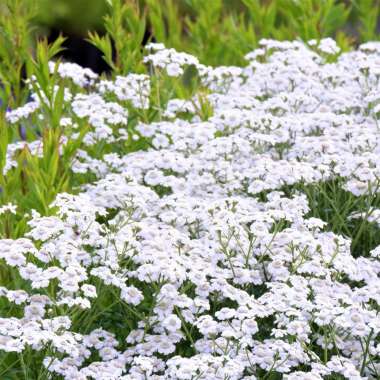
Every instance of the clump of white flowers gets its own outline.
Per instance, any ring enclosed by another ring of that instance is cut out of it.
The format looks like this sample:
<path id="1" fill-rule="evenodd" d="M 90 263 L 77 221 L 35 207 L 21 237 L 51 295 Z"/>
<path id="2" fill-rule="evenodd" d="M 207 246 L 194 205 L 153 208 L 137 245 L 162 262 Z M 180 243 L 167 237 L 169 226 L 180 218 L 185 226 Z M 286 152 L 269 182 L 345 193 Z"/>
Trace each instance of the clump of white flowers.
<path id="1" fill-rule="evenodd" d="M 67 379 L 236 380 L 268 379 L 274 373 L 285 379 L 377 379 L 380 375 L 380 248 L 354 258 L 350 250 L 351 240 L 345 235 L 331 231 L 327 222 L 313 216 L 314 206 L 301 188 L 337 180 L 348 195 L 375 197 L 379 190 L 380 164 L 380 133 L 375 105 L 380 87 L 380 47 L 365 44 L 359 50 L 340 54 L 333 40 L 311 41 L 311 48 L 300 42 L 263 40 L 259 49 L 247 55 L 248 66 L 213 68 L 200 64 L 196 58 L 154 43 L 144 62 L 167 72 L 168 77 L 180 76 L 188 65 L 196 66 L 213 112 L 207 121 L 200 118 L 192 100 L 171 99 L 158 122 L 150 123 L 140 120 L 135 127 L 139 137 L 151 140 L 151 148 L 124 155 L 108 153 L 101 160 L 92 158 L 88 152 L 80 149 L 73 171 L 92 171 L 99 180 L 84 186 L 78 195 L 60 194 L 53 205 L 57 210 L 56 216 L 42 216 L 33 211 L 28 234 L 18 240 L 0 239 L 0 264 L 18 273 L 20 289 L 0 288 L 0 299 L 14 306 L 15 314 L 0 317 L 0 351 L 21 353 L 25 350 L 44 353 L 43 366 L 55 377 Z M 64 64 L 58 72 L 84 88 L 73 96 L 63 124 L 68 126 L 72 117 L 86 120 L 91 127 L 84 139 L 86 147 L 101 141 L 116 142 L 128 124 L 129 108 L 148 109 L 150 104 L 150 76 L 133 74 L 106 81 L 77 66 Z M 29 115 L 34 108 L 33 104 L 7 115 L 10 121 Z M 351 215 L 378 223 L 378 209 L 363 213 Z M 14 211 L 14 205 L 0 207 L 0 214 Z M 19 145 L 10 145 L 8 157 L 18 149 Z"/>
<path id="2" fill-rule="evenodd" d="M 135 108 L 148 109 L 149 107 L 150 83 L 149 76 L 141 74 L 130 74 L 127 76 L 117 76 L 114 82 L 105 80 L 100 81 L 98 85 L 99 92 L 102 94 L 109 92 L 114 93 L 119 101 L 130 101 Z"/>

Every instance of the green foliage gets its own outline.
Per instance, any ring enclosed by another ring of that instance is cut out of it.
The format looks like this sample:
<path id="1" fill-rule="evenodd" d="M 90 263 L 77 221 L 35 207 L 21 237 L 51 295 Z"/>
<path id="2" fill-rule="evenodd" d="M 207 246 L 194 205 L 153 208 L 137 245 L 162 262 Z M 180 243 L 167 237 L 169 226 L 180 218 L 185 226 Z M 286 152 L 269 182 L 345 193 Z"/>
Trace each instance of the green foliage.
<path id="1" fill-rule="evenodd" d="M 110 66 L 116 74 L 125 74 L 132 71 L 137 72 L 145 71 L 142 62 L 142 44 L 145 32 L 145 15 L 140 13 L 138 5 L 134 1 L 126 2 L 119 0 L 109 0 L 110 13 L 105 16 L 104 21 L 104 26 L 107 33 L 103 38 L 97 32 L 89 33 L 89 41 L 101 51 L 105 60 Z"/>
<path id="2" fill-rule="evenodd" d="M 380 3 L 378 0 L 354 0 L 353 5 L 360 23 L 359 30 L 360 39 L 363 41 L 378 40 L 377 32 L 377 28 L 379 19 Z"/>
<path id="3" fill-rule="evenodd" d="M 38 9 L 35 20 L 39 26 L 41 31 L 52 26 L 57 29 L 61 29 L 68 33 L 78 35 L 85 35 L 89 29 L 104 30 L 102 20 L 103 15 L 107 10 L 107 5 L 105 0 L 55 0 L 53 7 L 51 0 L 33 0 Z"/>
<path id="4" fill-rule="evenodd" d="M 250 24 L 252 24 L 257 35 L 262 35 L 263 37 L 276 36 L 272 33 L 276 33 L 276 20 L 278 16 L 278 12 L 279 8 L 277 2 L 273 2 L 263 3 L 258 0 L 242 0 L 243 4 L 246 6 Z"/>
<path id="5" fill-rule="evenodd" d="M 147 28 L 156 42 L 162 42 L 167 46 L 196 55 L 203 63 L 213 65 L 222 63 L 228 65 L 244 65 L 244 55 L 257 46 L 260 38 L 273 38 L 281 40 L 299 38 L 305 40 L 318 39 L 330 36 L 335 38 L 343 50 L 348 50 L 354 43 L 377 39 L 376 30 L 379 12 L 379 2 L 375 0 L 358 0 L 350 2 L 331 0 L 307 0 L 303 1 L 287 0 L 240 0 L 236 1 L 218 0 L 205 1 L 195 0 L 143 0 L 139 1 L 103 0 L 108 6 L 108 12 L 104 19 L 105 36 L 95 32 L 89 32 L 89 39 L 103 54 L 104 59 L 111 68 L 119 74 L 131 71 L 143 72 L 145 68 L 141 64 L 141 45 Z"/>
<path id="6" fill-rule="evenodd" d="M 0 116 L 0 176 L 2 172 L 6 162 L 6 156 L 9 139 L 8 135 L 9 135 L 8 131 L 8 127 L 5 121 L 5 118 L 3 113 L 1 113 Z"/>
<path id="7" fill-rule="evenodd" d="M 285 25 L 285 29 L 288 33 L 293 30 L 289 37 L 294 37 L 298 36 L 304 40 L 317 39 L 329 36 L 334 37 L 336 31 L 344 26 L 350 14 L 351 8 L 344 3 L 333 0 L 313 0 L 297 1 L 279 0 L 278 4 L 282 18 L 281 23 Z"/>
<path id="8" fill-rule="evenodd" d="M 23 73 L 30 58 L 31 53 L 32 21 L 36 11 L 35 4 L 32 0 L 4 0 L 0 5 L 0 104 L 0 108 L 5 109 L 8 107 L 14 108 L 20 105 L 25 101 L 28 92 L 23 85 Z"/>
<path id="9" fill-rule="evenodd" d="M 67 144 L 63 145 L 62 140 L 64 133 L 63 129 L 60 125 L 60 120 L 65 107 L 64 94 L 65 85 L 57 74 L 58 62 L 52 75 L 49 70 L 49 61 L 62 50 L 63 37 L 59 37 L 53 44 L 49 45 L 45 39 L 37 43 L 36 50 L 36 57 L 28 61 L 28 70 L 36 79 L 30 83 L 33 89 L 40 99 L 41 105 L 41 112 L 44 118 L 44 124 L 41 129 L 37 128 L 42 137 L 42 152 L 41 156 L 31 153 L 27 145 L 17 153 L 16 161 L 18 165 L 9 170 L 6 175 L 0 174 L 0 204 L 5 204 L 9 202 L 16 204 L 20 215 L 26 214 L 29 210 L 34 209 L 47 216 L 51 211 L 49 207 L 57 193 L 70 190 L 70 177 L 72 160 L 87 129 L 83 128 L 79 136 L 75 138 L 69 137 Z M 0 235 L 7 237 L 17 237 L 25 231 L 25 218 L 16 217 L 12 216 L 13 224 L 9 219 L 0 224 Z M 11 127 L 5 123 L 3 115 L 0 119 L 0 133 L 2 138 L 0 145 L 0 169 L 4 168 L 7 148 L 10 138 Z"/>
<path id="10" fill-rule="evenodd" d="M 64 97 L 64 86 L 59 86 L 58 81 L 59 80 L 57 72 L 59 61 L 55 64 L 55 69 L 53 75 L 50 74 L 49 63 L 55 56 L 63 50 L 62 45 L 64 41 L 64 38 L 60 36 L 49 46 L 46 39 L 44 39 L 37 44 L 36 51 L 36 58 L 30 61 L 30 66 L 29 71 L 35 76 L 36 80 L 31 82 L 33 91 L 37 94 L 49 118 L 48 120 L 51 128 L 55 129 L 58 128 L 62 112 Z"/>
<path id="11" fill-rule="evenodd" d="M 224 14 L 223 2 L 221 0 L 209 2 L 205 2 L 197 0 L 191 0 L 189 4 L 195 16 L 191 17 L 187 16 L 185 19 L 187 33 L 190 38 L 190 46 L 195 48 L 194 53 L 190 51 L 195 55 L 203 62 L 213 65 L 217 65 L 221 56 L 225 55 L 229 64 L 243 64 L 242 58 L 245 52 L 249 51 L 250 47 L 254 45 L 256 41 L 255 34 L 252 28 L 246 25 L 242 16 L 235 13 Z M 238 36 L 245 36 L 239 39 Z"/>
<path id="12" fill-rule="evenodd" d="M 171 0 L 158 1 L 152 0 L 147 0 L 145 1 L 147 8 L 147 15 L 149 23 L 151 27 L 151 31 L 154 37 L 158 41 L 163 42 L 169 46 L 176 47 L 181 44 L 181 38 L 183 34 L 183 19 L 178 6 L 178 2 Z"/>

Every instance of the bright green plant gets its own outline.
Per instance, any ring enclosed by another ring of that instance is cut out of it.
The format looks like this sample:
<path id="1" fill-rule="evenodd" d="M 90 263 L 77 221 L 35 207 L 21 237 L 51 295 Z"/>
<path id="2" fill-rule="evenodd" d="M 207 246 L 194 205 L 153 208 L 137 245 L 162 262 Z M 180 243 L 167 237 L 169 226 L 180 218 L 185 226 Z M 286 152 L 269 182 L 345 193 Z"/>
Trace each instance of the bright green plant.
<path id="1" fill-rule="evenodd" d="M 279 6 L 278 2 L 272 1 L 268 2 L 264 2 L 257 0 L 241 0 L 247 9 L 247 15 L 249 20 L 249 24 L 254 28 L 257 38 L 264 37 L 270 37 L 281 38 L 281 32 L 277 28 L 276 22 L 279 16 Z"/>
<path id="2" fill-rule="evenodd" d="M 151 29 L 152 34 L 157 41 L 162 42 L 169 47 L 178 47 L 181 43 L 184 43 L 183 38 L 183 28 L 184 30 L 183 21 L 183 14 L 178 6 L 178 2 L 171 0 L 158 1 L 150 0 L 145 1 L 147 8 L 147 16 Z"/>
<path id="3" fill-rule="evenodd" d="M 278 5 L 282 16 L 282 24 L 286 25 L 289 36 L 293 38 L 297 36 L 304 40 L 317 39 L 335 35 L 336 31 L 343 27 L 347 21 L 352 8 L 343 2 L 338 2 L 334 0 L 314 0 L 296 1 L 280 0 Z"/>
<path id="4" fill-rule="evenodd" d="M 380 8 L 380 2 L 377 0 L 353 0 L 353 7 L 358 17 L 360 25 L 358 29 L 360 38 L 363 41 L 378 40 L 377 30 Z"/>
<path id="5" fill-rule="evenodd" d="M 0 107 L 3 109 L 10 108 L 14 108 L 24 103 L 28 95 L 28 90 L 24 87 L 23 78 L 28 60 L 30 59 L 31 51 L 32 20 L 36 12 L 35 3 L 29 0 L 24 1 L 20 0 L 5 0 L 0 5 Z"/>
<path id="6" fill-rule="evenodd" d="M 134 2 L 125 2 L 121 0 L 108 0 L 110 11 L 104 18 L 104 26 L 107 33 L 104 37 L 95 32 L 89 33 L 89 41 L 101 51 L 106 62 L 112 69 L 114 73 L 123 75 L 132 71 L 137 72 L 145 71 L 142 62 L 142 44 L 145 32 L 145 16 L 139 10 L 138 4 Z"/>
<path id="7" fill-rule="evenodd" d="M 28 130 L 34 128 L 41 136 L 41 143 L 42 153 L 38 155 L 30 151 L 27 144 L 14 155 L 17 165 L 0 176 L 1 191 L 0 196 L 0 204 L 11 203 L 17 205 L 20 215 L 27 213 L 29 209 L 34 209 L 46 216 L 51 212 L 49 206 L 59 192 L 71 190 L 71 167 L 72 161 L 84 135 L 85 126 L 75 139 L 68 134 L 68 141 L 64 145 L 62 139 L 65 134 L 63 128 L 60 124 L 60 119 L 65 108 L 64 93 L 65 85 L 59 77 L 57 72 L 58 62 L 53 73 L 49 72 L 49 61 L 60 52 L 64 40 L 61 36 L 52 45 L 48 45 L 46 40 L 39 42 L 36 49 L 36 58 L 31 60 L 28 68 L 35 78 L 31 83 L 34 91 L 39 97 L 41 104 L 40 113 L 43 117 L 44 122 L 34 127 L 32 123 L 27 125 Z M 0 169 L 4 168 L 7 146 L 9 142 L 9 132 L 12 128 L 6 124 L 3 117 L 0 126 L 0 131 L 2 138 L 0 153 Z M 14 226 L 7 222 L 0 232 L 3 236 L 19 236 L 25 229 L 25 218 L 14 217 L 15 221 Z M 33 140 L 39 136 L 31 134 Z"/>

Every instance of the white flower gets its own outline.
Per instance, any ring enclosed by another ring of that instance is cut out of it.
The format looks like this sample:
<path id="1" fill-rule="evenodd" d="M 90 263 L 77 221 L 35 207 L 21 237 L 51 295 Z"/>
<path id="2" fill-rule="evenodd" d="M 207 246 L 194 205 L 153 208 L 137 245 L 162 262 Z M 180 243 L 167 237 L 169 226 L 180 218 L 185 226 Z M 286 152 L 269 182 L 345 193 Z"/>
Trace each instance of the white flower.
<path id="1" fill-rule="evenodd" d="M 97 297 L 97 294 L 95 286 L 87 284 L 83 284 L 81 287 L 81 289 L 85 297 L 93 298 Z"/>
<path id="2" fill-rule="evenodd" d="M 121 299 L 128 303 L 132 304 L 133 305 L 138 305 L 144 298 L 142 293 L 140 290 L 133 286 L 128 286 L 130 287 L 123 287 L 121 290 Z"/>
<path id="3" fill-rule="evenodd" d="M 9 203 L 5 205 L 0 207 L 0 215 L 1 215 L 7 212 L 14 214 L 18 213 L 17 212 L 17 205 L 15 205 L 9 202 Z"/>
<path id="4" fill-rule="evenodd" d="M 201 317 L 196 321 L 196 325 L 201 333 L 202 334 L 206 336 L 215 335 L 219 332 L 220 328 L 217 322 L 213 320 L 211 316 L 206 315 Z"/>
<path id="5" fill-rule="evenodd" d="M 164 355 L 168 355 L 174 352 L 176 346 L 168 340 L 162 340 L 157 346 L 157 350 L 159 353 Z"/>
<path id="6" fill-rule="evenodd" d="M 169 76 L 175 77 L 180 76 L 183 72 L 183 71 L 179 64 L 175 63 L 171 63 L 167 65 L 166 69 Z"/>
<path id="7" fill-rule="evenodd" d="M 164 319 L 162 323 L 163 327 L 169 332 L 175 332 L 181 328 L 181 321 L 175 314 L 171 314 Z"/>

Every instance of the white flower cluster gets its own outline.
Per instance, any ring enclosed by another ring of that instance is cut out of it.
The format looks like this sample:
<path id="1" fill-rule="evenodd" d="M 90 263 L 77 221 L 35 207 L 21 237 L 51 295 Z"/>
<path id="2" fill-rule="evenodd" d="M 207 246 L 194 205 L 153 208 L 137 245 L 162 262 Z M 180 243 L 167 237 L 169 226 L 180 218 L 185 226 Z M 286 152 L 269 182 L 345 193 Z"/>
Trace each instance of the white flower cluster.
<path id="1" fill-rule="evenodd" d="M 26 349 L 45 353 L 43 364 L 53 375 L 66 379 L 177 380 L 243 380 L 268 379 L 273 373 L 285 379 L 378 379 L 380 372 L 380 247 L 374 247 L 370 254 L 353 257 L 348 237 L 329 231 L 326 222 L 311 216 L 314 206 L 296 186 L 338 180 L 352 196 L 375 194 L 378 190 L 380 135 L 373 106 L 378 105 L 380 48 L 366 45 L 356 51 L 342 54 L 332 63 L 326 63 L 326 55 L 338 53 L 331 40 L 320 43 L 322 57 L 300 42 L 283 42 L 264 40 L 260 49 L 249 55 L 249 65 L 243 68 L 205 68 L 194 58 L 160 46 L 145 61 L 166 69 L 169 76 L 181 75 L 184 65 L 196 65 L 210 93 L 207 97 L 214 114 L 206 121 L 201 119 L 195 109 L 174 99 L 168 104 L 168 119 L 149 124 L 140 122 L 135 130 L 152 143 L 152 148 L 122 156 L 112 153 L 93 161 L 81 150 L 77 171 L 91 170 L 99 176 L 98 182 L 84 186 L 78 195 L 60 194 L 53 205 L 58 210 L 56 216 L 43 217 L 34 212 L 27 236 L 16 240 L 0 240 L 0 263 L 18 273 L 20 289 L 0 288 L 0 296 L 23 314 L 0 318 L 0 351 L 21 352 Z M 72 103 L 73 113 L 80 118 L 87 118 L 98 134 L 93 138 L 113 141 L 115 132 L 109 125 L 126 125 L 128 112 L 120 104 L 107 102 L 101 95 L 112 91 L 120 101 L 128 100 L 137 107 L 144 107 L 127 88 L 132 83 L 145 83 L 146 78 L 132 76 L 110 84 L 100 82 L 98 89 L 101 93 L 75 94 Z M 183 105 L 188 118 L 174 116 Z"/>
<path id="2" fill-rule="evenodd" d="M 93 85 L 98 77 L 98 75 L 88 68 L 83 68 L 77 64 L 69 62 L 60 62 L 57 67 L 57 71 L 60 77 L 64 78 L 68 78 L 72 80 L 75 84 L 81 87 L 87 87 Z M 51 73 L 54 73 L 56 66 L 56 62 L 49 62 L 49 69 Z"/>
<path id="3" fill-rule="evenodd" d="M 146 63 L 150 63 L 153 67 L 157 68 L 164 69 L 169 76 L 173 77 L 177 77 L 183 74 L 185 67 L 191 65 L 198 66 L 199 62 L 197 58 L 189 54 L 181 52 L 178 52 L 174 49 L 167 49 L 161 44 L 152 43 L 147 46 L 148 51 L 152 49 L 153 53 L 145 56 L 143 61 Z"/>
<path id="4" fill-rule="evenodd" d="M 1 215 L 7 212 L 14 214 L 16 214 L 16 212 L 17 206 L 11 203 L 9 203 L 0 207 L 0 215 Z"/>
<path id="5" fill-rule="evenodd" d="M 6 119 L 10 124 L 14 124 L 20 121 L 20 120 L 28 118 L 31 115 L 40 107 L 40 102 L 38 98 L 39 97 L 33 96 L 34 99 L 30 101 L 23 106 L 19 107 L 16 109 L 7 111 L 6 114 Z"/>
<path id="6" fill-rule="evenodd" d="M 110 92 L 115 94 L 118 100 L 123 101 L 130 101 L 135 108 L 142 109 L 149 109 L 150 84 L 150 80 L 149 76 L 141 74 L 130 74 L 127 76 L 117 76 L 114 82 L 107 80 L 102 80 L 98 85 L 98 89 L 101 94 L 105 93 Z"/>
<path id="7" fill-rule="evenodd" d="M 104 139 L 112 142 L 114 138 L 113 133 L 112 126 L 116 125 L 121 126 L 119 125 L 125 126 L 127 123 L 128 111 L 116 102 L 107 102 L 98 94 L 92 93 L 90 94 L 79 94 L 75 96 L 71 104 L 72 110 L 75 115 L 80 118 L 87 118 L 90 125 L 94 127 L 94 131 L 88 132 L 85 138 L 85 143 L 88 145 L 93 145 L 98 141 Z"/>

